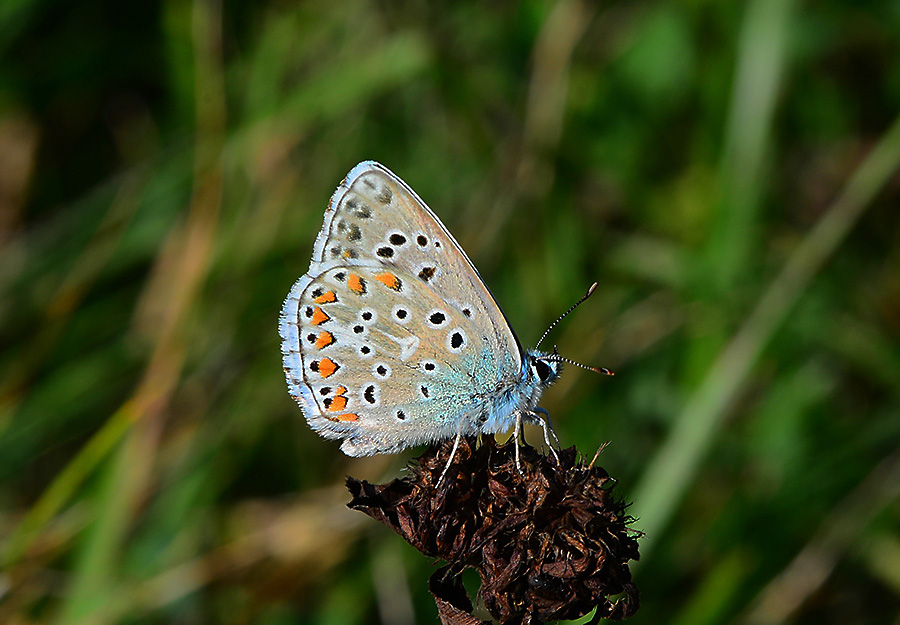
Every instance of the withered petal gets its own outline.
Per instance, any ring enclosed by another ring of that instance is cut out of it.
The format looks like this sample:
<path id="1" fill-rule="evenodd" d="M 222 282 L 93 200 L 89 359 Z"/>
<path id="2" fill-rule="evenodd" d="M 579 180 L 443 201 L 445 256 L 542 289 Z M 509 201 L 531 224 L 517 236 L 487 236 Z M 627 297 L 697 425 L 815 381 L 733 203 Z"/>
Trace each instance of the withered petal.
<path id="1" fill-rule="evenodd" d="M 447 580 L 448 567 L 444 567 L 433 573 L 429 580 L 429 589 L 435 601 L 442 625 L 493 625 L 488 621 L 483 621 L 471 615 L 473 607 L 458 576 L 452 576 Z"/>

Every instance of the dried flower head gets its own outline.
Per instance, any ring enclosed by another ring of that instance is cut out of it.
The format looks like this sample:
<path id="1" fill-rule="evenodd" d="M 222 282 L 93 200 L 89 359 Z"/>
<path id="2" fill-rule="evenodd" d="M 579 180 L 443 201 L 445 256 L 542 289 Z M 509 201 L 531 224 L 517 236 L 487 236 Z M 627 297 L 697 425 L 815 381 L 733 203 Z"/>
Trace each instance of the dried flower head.
<path id="1" fill-rule="evenodd" d="M 611 494 L 614 483 L 605 470 L 581 463 L 574 447 L 559 452 L 559 463 L 527 446 L 520 450 L 522 473 L 516 466 L 512 443 L 500 447 L 488 436 L 479 447 L 472 439 L 462 441 L 443 481 L 439 481 L 451 454 L 453 440 L 427 451 L 410 468 L 411 476 L 378 486 L 348 478 L 347 485 L 354 499 L 348 505 L 386 524 L 424 554 L 449 562 L 432 576 L 430 584 L 443 623 L 483 623 L 471 615 L 472 606 L 457 576 L 466 568 L 475 567 L 482 581 L 478 596 L 492 616 L 502 623 L 534 625 L 548 621 L 575 619 L 597 608 L 595 619 L 623 619 L 636 612 L 639 602 L 637 587 L 632 583 L 628 562 L 639 558 L 636 532 L 626 527 L 632 519 L 624 514 L 626 505 Z"/>

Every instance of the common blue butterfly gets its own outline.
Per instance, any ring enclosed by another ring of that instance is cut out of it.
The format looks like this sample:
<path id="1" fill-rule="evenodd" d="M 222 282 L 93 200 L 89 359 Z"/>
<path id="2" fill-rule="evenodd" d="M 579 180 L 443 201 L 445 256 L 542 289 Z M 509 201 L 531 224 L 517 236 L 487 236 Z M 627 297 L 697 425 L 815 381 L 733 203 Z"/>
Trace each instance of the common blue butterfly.
<path id="1" fill-rule="evenodd" d="M 324 438 L 342 439 L 341 450 L 351 457 L 397 452 L 409 446 L 477 434 L 507 431 L 514 426 L 517 438 L 523 421 L 541 425 L 549 444 L 546 412 L 537 405 L 542 392 L 559 377 L 564 359 L 557 354 L 523 350 L 509 323 L 468 257 L 439 219 L 408 185 L 381 164 L 366 160 L 352 169 L 332 196 L 315 244 L 309 270 L 295 283 L 283 305 L 280 321 L 284 369 L 290 393 L 300 406 L 309 425 Z"/>

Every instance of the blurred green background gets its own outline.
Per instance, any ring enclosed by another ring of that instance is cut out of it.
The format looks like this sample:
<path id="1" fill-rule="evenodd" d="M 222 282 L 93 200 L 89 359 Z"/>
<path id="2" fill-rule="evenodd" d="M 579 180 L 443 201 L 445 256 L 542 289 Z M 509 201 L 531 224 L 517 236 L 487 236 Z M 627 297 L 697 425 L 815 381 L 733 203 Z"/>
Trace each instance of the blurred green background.
<path id="1" fill-rule="evenodd" d="M 379 160 L 408 182 L 442 218 L 478 267 L 526 346 L 595 279 L 598 293 L 550 335 L 564 355 L 617 372 L 609 379 L 572 368 L 544 398 L 564 447 L 574 444 L 589 457 L 609 439 L 599 461 L 615 478 L 645 536 L 636 576 L 643 602 L 632 623 L 900 623 L 900 4 L 889 0 L 595 3 L 576 0 L 509 2 L 148 2 L 4 0 L 0 10 L 0 623 L 412 624 L 437 622 L 425 581 L 435 565 L 372 520 L 345 508 L 344 474 L 379 481 L 397 477 L 415 452 L 353 461 L 309 430 L 284 386 L 276 324 L 282 298 L 307 265 L 328 198 L 343 176 L 361 159 Z"/>

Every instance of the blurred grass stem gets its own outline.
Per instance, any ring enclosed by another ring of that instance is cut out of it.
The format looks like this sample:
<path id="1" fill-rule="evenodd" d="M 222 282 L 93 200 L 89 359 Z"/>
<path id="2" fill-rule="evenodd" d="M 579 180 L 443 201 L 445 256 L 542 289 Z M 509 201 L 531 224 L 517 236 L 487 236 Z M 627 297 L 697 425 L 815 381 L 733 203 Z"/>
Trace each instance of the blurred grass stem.
<path id="1" fill-rule="evenodd" d="M 117 568 L 114 563 L 130 524 L 130 515 L 139 508 L 139 501 L 150 482 L 167 406 L 177 386 L 184 362 L 185 350 L 183 339 L 185 323 L 204 283 L 211 260 L 221 198 L 223 174 L 220 159 L 225 131 L 225 102 L 221 30 L 222 8 L 219 0 L 194 0 L 192 20 L 197 137 L 194 148 L 194 186 L 187 219 L 183 226 L 173 228 L 167 245 L 163 246 L 155 272 L 141 303 L 148 305 L 164 302 L 155 331 L 155 346 L 147 370 L 135 394 L 134 424 L 116 461 L 107 467 L 107 482 L 99 501 L 98 518 L 89 529 L 81 556 L 74 568 L 68 596 L 62 605 L 60 623 L 112 622 L 107 610 L 118 590 L 117 580 L 109 576 Z"/>
<path id="2" fill-rule="evenodd" d="M 836 250 L 876 195 L 900 166 L 900 118 L 899 116 L 854 173 L 840 195 L 790 256 L 782 270 L 770 284 L 742 326 L 717 357 L 693 396 L 687 401 L 666 441 L 647 469 L 634 495 L 633 513 L 639 520 L 638 527 L 647 534 L 642 543 L 644 557 L 659 538 L 688 490 L 712 440 L 727 412 L 766 346 L 823 265 Z"/>
<path id="3" fill-rule="evenodd" d="M 833 512 L 826 518 L 810 541 L 785 569 L 768 584 L 750 604 L 753 608 L 742 621 L 748 625 L 775 625 L 787 622 L 796 611 L 811 596 L 819 590 L 837 565 L 840 558 L 860 537 L 865 535 L 865 526 L 875 516 L 900 500 L 900 449 L 896 449 L 878 464 L 872 472 L 841 502 L 833 508 Z"/>
<path id="4" fill-rule="evenodd" d="M 184 359 L 182 328 L 204 281 L 212 252 L 221 195 L 222 174 L 219 160 L 224 129 L 224 97 L 221 49 L 221 8 L 216 1 L 199 0 L 194 3 L 193 39 L 195 52 L 197 135 L 195 147 L 194 190 L 186 223 L 173 227 L 155 265 L 156 280 L 151 280 L 142 303 L 159 306 L 160 315 L 153 328 L 154 344 L 151 358 L 135 393 L 109 420 L 56 479 L 22 521 L 2 556 L 7 567 L 26 554 L 29 546 L 60 509 L 68 503 L 84 481 L 126 437 L 115 460 L 106 467 L 106 474 L 94 505 L 99 506 L 73 570 L 70 589 L 62 605 L 58 622 L 106 622 L 103 606 L 116 591 L 118 581 L 108 576 L 117 568 L 111 564 L 130 525 L 129 515 L 134 511 L 150 477 L 162 422 L 169 400 L 177 384 Z"/>

